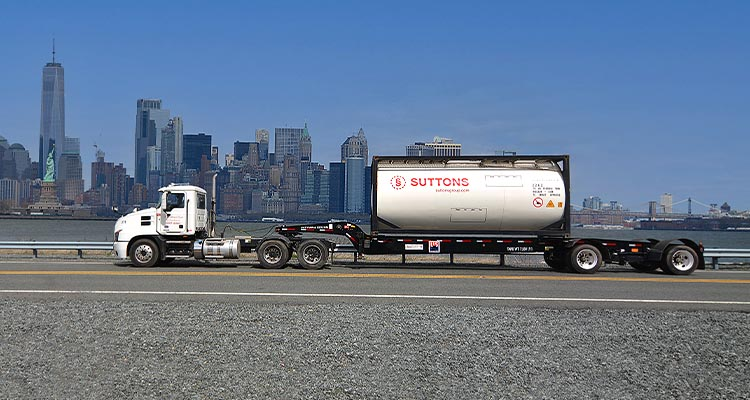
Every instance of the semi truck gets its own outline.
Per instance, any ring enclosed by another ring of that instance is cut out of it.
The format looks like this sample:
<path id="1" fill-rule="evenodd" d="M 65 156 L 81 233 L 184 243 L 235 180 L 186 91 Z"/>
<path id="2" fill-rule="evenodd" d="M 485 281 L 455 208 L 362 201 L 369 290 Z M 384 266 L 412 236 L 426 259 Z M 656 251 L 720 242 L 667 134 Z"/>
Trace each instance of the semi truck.
<path id="1" fill-rule="evenodd" d="M 339 237 L 349 242 L 357 254 L 394 254 L 402 256 L 420 254 L 450 254 L 452 260 L 454 254 L 543 254 L 546 264 L 554 270 L 588 274 L 594 273 L 606 264 L 627 264 L 640 271 L 653 271 L 660 268 L 667 274 L 685 275 L 705 267 L 701 245 L 687 238 L 668 240 L 643 239 L 623 240 L 572 237 L 570 211 L 570 160 L 568 155 L 509 156 L 397 157 L 393 156 L 375 156 L 372 161 L 370 233 L 348 221 L 324 222 L 276 226 L 274 235 L 258 238 L 216 238 L 214 212 L 206 205 L 206 190 L 190 185 L 173 185 L 160 189 L 160 203 L 155 207 L 134 212 L 120 218 L 115 225 L 114 252 L 119 258 L 128 259 L 135 265 L 147 267 L 181 258 L 209 259 L 216 258 L 237 258 L 241 252 L 255 251 L 263 268 L 280 268 L 286 265 L 294 253 L 303 268 L 318 269 L 326 265 Z"/>

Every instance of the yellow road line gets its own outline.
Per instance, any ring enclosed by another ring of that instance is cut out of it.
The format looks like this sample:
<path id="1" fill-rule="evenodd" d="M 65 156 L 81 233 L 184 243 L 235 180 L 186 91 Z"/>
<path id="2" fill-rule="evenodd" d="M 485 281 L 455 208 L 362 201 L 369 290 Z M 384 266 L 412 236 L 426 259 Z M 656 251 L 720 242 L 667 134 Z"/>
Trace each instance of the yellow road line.
<path id="1" fill-rule="evenodd" d="M 444 275 L 440 274 L 394 273 L 342 273 L 308 272 L 301 271 L 293 272 L 287 272 L 247 271 L 243 272 L 233 271 L 145 271 L 139 270 L 117 271 L 77 271 L 73 270 L 53 271 L 17 270 L 13 271 L 0 271 L 0 275 L 52 275 L 129 276 L 172 276 L 176 277 L 195 276 L 261 277 L 322 278 L 349 278 L 353 279 L 368 278 L 393 279 L 465 279 L 488 280 L 518 280 L 541 281 L 591 281 L 624 282 L 682 283 L 750 284 L 750 279 L 714 279 L 683 277 L 614 277 L 592 276 L 536 276 L 514 275 L 483 275 L 461 274 Z"/>

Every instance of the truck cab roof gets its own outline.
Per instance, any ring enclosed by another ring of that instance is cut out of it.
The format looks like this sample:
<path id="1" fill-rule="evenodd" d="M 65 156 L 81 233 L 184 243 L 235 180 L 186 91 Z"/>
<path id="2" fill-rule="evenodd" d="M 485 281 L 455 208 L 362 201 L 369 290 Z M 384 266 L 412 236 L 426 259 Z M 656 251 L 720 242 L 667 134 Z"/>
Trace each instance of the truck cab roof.
<path id="1" fill-rule="evenodd" d="M 160 188 L 158 192 L 175 191 L 193 191 L 201 193 L 206 194 L 205 190 L 199 187 L 191 185 L 185 184 L 171 184 L 167 186 Z"/>

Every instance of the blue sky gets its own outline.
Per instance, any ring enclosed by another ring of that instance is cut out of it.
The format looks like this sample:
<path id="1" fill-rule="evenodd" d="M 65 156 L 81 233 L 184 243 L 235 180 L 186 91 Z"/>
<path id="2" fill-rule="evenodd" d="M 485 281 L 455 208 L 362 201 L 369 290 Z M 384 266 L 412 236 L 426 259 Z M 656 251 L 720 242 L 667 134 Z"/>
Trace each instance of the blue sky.
<path id="1" fill-rule="evenodd" d="M 647 209 L 647 202 L 669 191 L 677 202 L 690 196 L 704 203 L 729 203 L 734 209 L 750 209 L 750 178 L 746 168 L 750 127 L 750 1 L 555 1 L 497 2 L 386 1 L 370 2 L 310 1 L 241 2 L 80 2 L 37 1 L 0 4 L 0 134 L 37 154 L 42 67 L 49 61 L 52 37 L 56 37 L 58 59 L 66 69 L 66 135 L 80 138 L 87 186 L 95 142 L 106 152 L 108 161 L 122 162 L 132 174 L 136 99 L 160 98 L 173 115 L 183 116 L 185 133 L 210 132 L 222 154 L 230 152 L 233 141 L 253 139 L 255 129 L 309 124 L 315 160 L 326 164 L 337 159 L 341 142 L 364 126 L 372 155 L 402 155 L 407 144 L 445 135 L 463 144 L 464 154 L 491 154 L 502 149 L 527 154 L 571 154 L 573 199 L 576 204 L 590 194 L 617 201 L 632 209 Z"/>

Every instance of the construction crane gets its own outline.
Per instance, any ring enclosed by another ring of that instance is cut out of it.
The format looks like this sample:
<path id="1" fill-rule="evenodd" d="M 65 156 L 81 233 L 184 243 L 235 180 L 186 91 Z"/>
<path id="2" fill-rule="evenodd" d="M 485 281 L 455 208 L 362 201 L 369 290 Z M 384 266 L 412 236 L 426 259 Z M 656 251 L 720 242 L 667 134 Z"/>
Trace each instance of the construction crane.
<path id="1" fill-rule="evenodd" d="M 104 151 L 100 149 L 96 143 L 94 143 L 93 146 L 96 150 L 95 155 L 97 161 L 99 161 L 100 157 L 103 161 L 105 155 Z"/>

